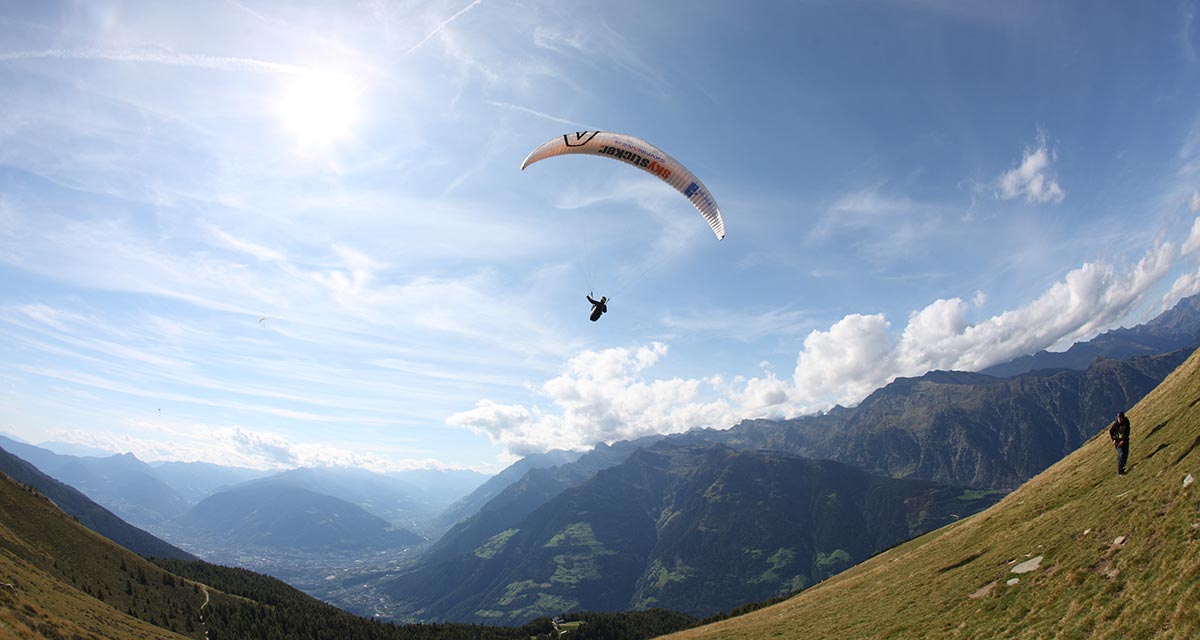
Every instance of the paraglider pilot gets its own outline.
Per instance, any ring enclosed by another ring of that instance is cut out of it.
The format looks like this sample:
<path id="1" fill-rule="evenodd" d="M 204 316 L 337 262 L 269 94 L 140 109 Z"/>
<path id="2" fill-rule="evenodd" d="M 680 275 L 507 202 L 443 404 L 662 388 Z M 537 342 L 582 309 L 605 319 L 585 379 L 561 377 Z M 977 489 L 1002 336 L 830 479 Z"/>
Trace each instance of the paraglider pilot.
<path id="1" fill-rule="evenodd" d="M 598 300 L 592 299 L 592 294 L 590 291 L 587 299 L 593 306 L 591 311 L 590 320 L 594 322 L 598 320 L 603 313 L 607 312 L 607 308 L 606 303 L 607 299 L 604 295 Z"/>

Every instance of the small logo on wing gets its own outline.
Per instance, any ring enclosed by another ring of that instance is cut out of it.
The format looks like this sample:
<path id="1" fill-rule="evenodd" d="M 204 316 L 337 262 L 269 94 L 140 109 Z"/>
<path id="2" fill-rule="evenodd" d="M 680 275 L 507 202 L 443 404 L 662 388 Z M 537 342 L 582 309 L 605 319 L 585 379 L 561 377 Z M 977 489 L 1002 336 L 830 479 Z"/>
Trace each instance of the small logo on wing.
<path id="1" fill-rule="evenodd" d="M 564 134 L 564 143 L 569 147 L 577 147 L 585 145 L 593 139 L 600 131 L 584 131 L 570 134 Z"/>
<path id="2" fill-rule="evenodd" d="M 693 181 L 689 185 L 683 192 L 685 196 L 689 198 L 693 196 L 699 189 L 699 185 Z"/>

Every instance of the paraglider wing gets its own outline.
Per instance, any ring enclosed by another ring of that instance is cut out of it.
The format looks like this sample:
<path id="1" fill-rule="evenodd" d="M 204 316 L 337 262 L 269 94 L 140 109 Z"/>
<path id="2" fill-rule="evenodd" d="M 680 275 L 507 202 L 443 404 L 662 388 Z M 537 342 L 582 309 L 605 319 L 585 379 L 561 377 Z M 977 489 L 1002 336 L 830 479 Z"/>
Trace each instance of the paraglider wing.
<path id="1" fill-rule="evenodd" d="M 658 148 L 637 137 L 613 132 L 587 131 L 565 134 L 547 142 L 531 152 L 521 165 L 522 170 L 534 163 L 546 158 L 569 154 L 579 154 L 604 156 L 632 165 L 656 176 L 683 194 L 706 220 L 719 240 L 725 237 L 724 223 L 717 204 L 711 194 L 699 179 L 676 160 Z"/>

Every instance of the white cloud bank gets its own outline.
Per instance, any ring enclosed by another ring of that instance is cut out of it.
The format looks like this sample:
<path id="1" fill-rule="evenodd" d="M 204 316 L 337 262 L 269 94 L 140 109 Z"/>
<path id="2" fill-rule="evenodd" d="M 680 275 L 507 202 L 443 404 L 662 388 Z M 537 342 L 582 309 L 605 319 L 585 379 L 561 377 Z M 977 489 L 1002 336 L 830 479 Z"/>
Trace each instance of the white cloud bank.
<path id="1" fill-rule="evenodd" d="M 77 430 L 56 430 L 49 434 L 53 440 L 117 452 L 129 452 L 144 461 L 201 461 L 246 468 L 277 470 L 301 467 L 358 467 L 382 473 L 414 469 L 453 468 L 433 459 L 399 458 L 386 452 L 358 453 L 329 442 L 313 442 L 297 443 L 278 433 L 252 430 L 240 427 L 213 427 L 156 420 L 139 422 L 129 425 L 134 429 L 148 435 L 143 438 L 125 431 L 120 433 Z"/>
<path id="2" fill-rule="evenodd" d="M 720 385 L 718 380 L 648 380 L 643 373 L 667 354 L 667 345 L 656 342 L 636 349 L 617 348 L 600 351 L 586 351 L 570 359 L 563 373 L 543 384 L 540 390 L 561 412 L 553 415 L 544 414 L 535 406 L 531 410 L 519 405 L 502 405 L 486 400 L 479 401 L 474 409 L 456 414 L 447 419 L 448 424 L 487 434 L 494 441 L 503 443 L 511 453 L 518 455 L 551 449 L 577 449 L 589 447 L 598 442 L 635 438 L 643 435 L 681 431 L 681 425 L 721 424 L 728 419 L 729 407 L 723 400 L 706 400 L 701 393 L 702 388 Z"/>
<path id="3" fill-rule="evenodd" d="M 1044 204 L 1050 203 L 1059 204 L 1065 199 L 1065 192 L 1059 184 L 1053 170 L 1053 165 L 1057 158 L 1057 152 L 1049 147 L 1047 134 L 1043 131 L 1039 131 L 1035 147 L 1027 147 L 1020 164 L 1000 176 L 997 182 L 997 197 L 1006 200 L 1024 197 L 1026 202 Z"/>
<path id="4" fill-rule="evenodd" d="M 579 449 L 606 442 L 659 433 L 676 433 L 699 427 L 726 428 L 746 418 L 795 416 L 828 409 L 835 404 L 855 405 L 873 391 L 898 377 L 918 376 L 935 369 L 979 370 L 1024 354 L 1087 339 L 1115 325 L 1144 300 L 1148 291 L 1168 274 L 1177 258 L 1185 254 L 1172 242 L 1155 245 L 1132 267 L 1122 270 L 1103 262 L 1087 263 L 1074 270 L 1027 305 L 973 323 L 969 312 L 986 298 L 977 292 L 969 303 L 961 298 L 939 299 L 909 315 L 903 328 L 893 337 L 891 321 L 882 314 L 845 316 L 826 330 L 813 330 L 804 340 L 790 380 L 777 377 L 767 365 L 761 377 L 726 380 L 719 378 L 654 380 L 651 367 L 668 355 L 668 346 L 657 342 L 638 348 L 622 348 L 583 352 L 568 361 L 562 373 L 540 386 L 539 393 L 554 407 L 553 411 L 481 400 L 473 409 L 449 416 L 447 424 L 485 434 L 517 456 L 550 449 Z M 1190 252 L 1200 240 L 1200 220 L 1186 244 Z"/>

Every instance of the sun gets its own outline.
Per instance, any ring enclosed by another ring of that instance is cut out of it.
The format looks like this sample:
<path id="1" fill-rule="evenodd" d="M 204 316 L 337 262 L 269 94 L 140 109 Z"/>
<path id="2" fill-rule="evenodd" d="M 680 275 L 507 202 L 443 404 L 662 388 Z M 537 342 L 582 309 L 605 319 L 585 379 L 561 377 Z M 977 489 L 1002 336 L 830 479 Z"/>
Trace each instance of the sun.
<path id="1" fill-rule="evenodd" d="M 358 82 L 352 77 L 335 73 L 314 71 L 293 76 L 285 86 L 279 101 L 278 108 L 282 128 L 295 138 L 300 150 L 323 149 L 349 138 L 359 117 L 359 101 L 361 90 Z"/>

